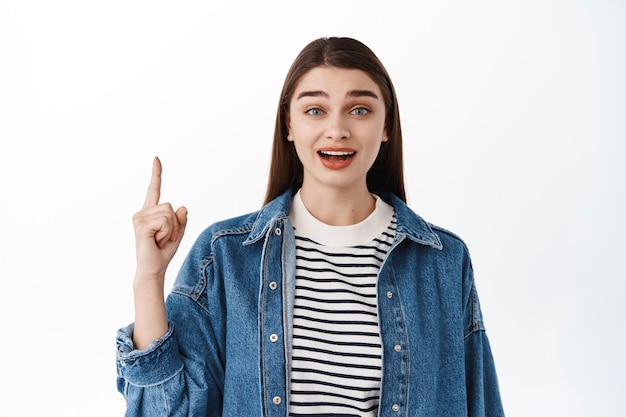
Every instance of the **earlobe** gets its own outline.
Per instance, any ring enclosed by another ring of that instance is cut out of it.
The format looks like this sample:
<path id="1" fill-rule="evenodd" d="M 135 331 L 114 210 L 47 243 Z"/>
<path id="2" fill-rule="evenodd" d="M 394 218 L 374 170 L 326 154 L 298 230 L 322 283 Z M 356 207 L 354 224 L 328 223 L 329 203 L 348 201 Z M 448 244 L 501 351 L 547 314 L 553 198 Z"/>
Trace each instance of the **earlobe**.
<path id="1" fill-rule="evenodd" d="M 383 142 L 388 142 L 388 135 L 386 129 L 383 133 L 383 136 L 381 140 Z"/>
<path id="2" fill-rule="evenodd" d="M 287 120 L 287 139 L 289 142 L 293 142 L 293 139 L 291 129 L 290 122 L 291 121 Z"/>

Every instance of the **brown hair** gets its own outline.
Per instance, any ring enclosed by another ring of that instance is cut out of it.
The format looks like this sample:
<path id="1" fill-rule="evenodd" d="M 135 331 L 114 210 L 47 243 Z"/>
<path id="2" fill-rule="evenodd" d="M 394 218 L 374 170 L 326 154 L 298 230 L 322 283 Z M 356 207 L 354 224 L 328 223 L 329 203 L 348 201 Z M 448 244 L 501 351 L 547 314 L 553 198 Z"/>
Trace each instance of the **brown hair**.
<path id="1" fill-rule="evenodd" d="M 268 182 L 265 201 L 267 203 L 287 190 L 300 188 L 303 181 L 303 167 L 296 153 L 293 143 L 287 140 L 288 131 L 286 122 L 291 98 L 298 83 L 302 76 L 312 69 L 321 66 L 361 70 L 369 75 L 381 90 L 386 110 L 385 128 L 388 136 L 388 141 L 382 143 L 378 156 L 367 174 L 367 184 L 370 192 L 389 191 L 405 201 L 402 149 L 402 138 L 398 105 L 394 88 L 388 73 L 376 55 L 364 44 L 354 39 L 342 37 L 319 38 L 305 46 L 293 63 L 287 74 L 280 97 L 277 113 Z"/>

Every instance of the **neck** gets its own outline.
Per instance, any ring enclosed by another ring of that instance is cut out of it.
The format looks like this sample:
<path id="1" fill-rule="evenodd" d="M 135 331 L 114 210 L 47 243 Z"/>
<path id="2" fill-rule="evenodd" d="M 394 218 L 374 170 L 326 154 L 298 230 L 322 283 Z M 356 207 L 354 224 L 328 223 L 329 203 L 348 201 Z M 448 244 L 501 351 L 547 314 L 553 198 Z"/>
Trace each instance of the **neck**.
<path id="1" fill-rule="evenodd" d="M 328 189 L 320 190 L 310 186 L 303 185 L 299 193 L 303 203 L 307 210 L 317 219 L 326 224 L 333 226 L 345 226 L 359 223 L 368 217 L 375 209 L 375 199 L 369 192 L 366 186 L 356 189 L 343 190 L 337 189 Z"/>

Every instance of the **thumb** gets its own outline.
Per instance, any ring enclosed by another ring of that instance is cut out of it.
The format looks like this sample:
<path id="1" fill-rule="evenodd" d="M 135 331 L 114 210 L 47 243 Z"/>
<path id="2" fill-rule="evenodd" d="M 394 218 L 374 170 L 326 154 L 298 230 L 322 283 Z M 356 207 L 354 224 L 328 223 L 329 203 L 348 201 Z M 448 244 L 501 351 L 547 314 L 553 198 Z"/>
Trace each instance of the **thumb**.
<path id="1" fill-rule="evenodd" d="M 187 207 L 181 206 L 176 210 L 175 214 L 177 218 L 179 225 L 178 235 L 178 239 L 182 238 L 184 234 L 186 227 L 188 219 L 188 212 L 186 208 Z"/>

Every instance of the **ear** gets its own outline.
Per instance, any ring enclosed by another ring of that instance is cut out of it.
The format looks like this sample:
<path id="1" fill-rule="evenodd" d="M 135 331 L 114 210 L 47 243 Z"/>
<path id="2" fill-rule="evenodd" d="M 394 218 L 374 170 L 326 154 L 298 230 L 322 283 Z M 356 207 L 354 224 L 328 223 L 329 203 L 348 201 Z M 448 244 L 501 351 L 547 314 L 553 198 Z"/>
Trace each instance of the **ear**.
<path id="1" fill-rule="evenodd" d="M 290 120 L 289 115 L 286 115 L 286 121 L 285 119 L 288 135 L 287 134 L 287 139 L 289 142 L 293 142 L 292 132 Z"/>
<path id="2" fill-rule="evenodd" d="M 383 132 L 383 136 L 381 140 L 381 142 L 388 142 L 389 139 L 388 136 L 386 128 Z"/>

